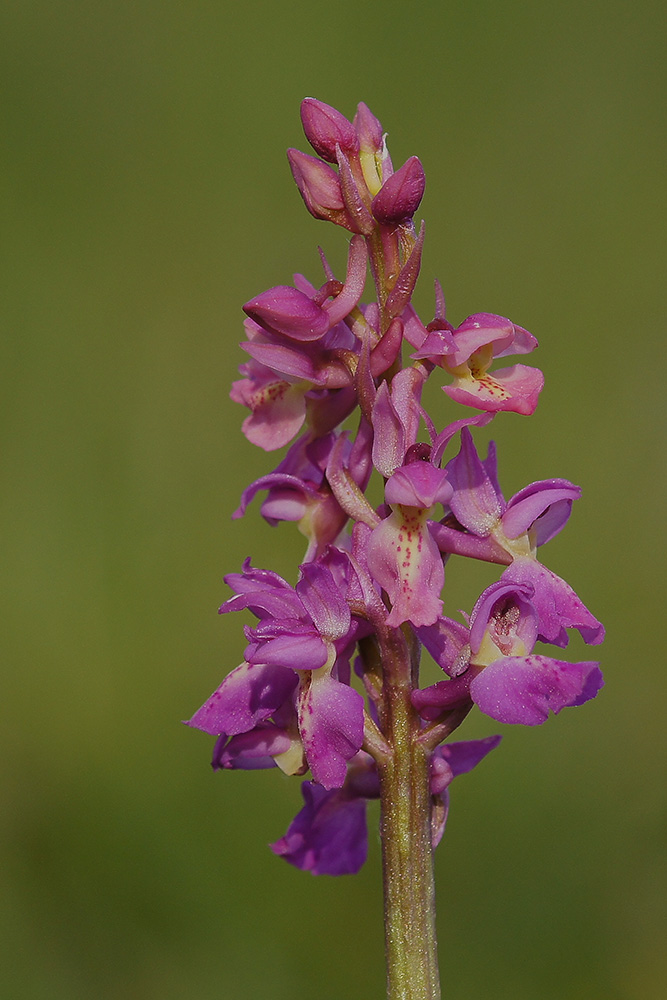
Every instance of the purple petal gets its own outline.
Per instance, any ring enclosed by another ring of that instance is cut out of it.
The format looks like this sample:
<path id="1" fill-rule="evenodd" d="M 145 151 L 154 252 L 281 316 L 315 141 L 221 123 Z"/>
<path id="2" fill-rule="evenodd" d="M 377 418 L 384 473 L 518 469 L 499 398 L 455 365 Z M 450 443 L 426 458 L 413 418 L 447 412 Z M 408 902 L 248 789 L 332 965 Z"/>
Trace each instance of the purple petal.
<path id="1" fill-rule="evenodd" d="M 514 324 L 507 318 L 493 314 L 479 313 L 467 317 L 453 333 L 457 349 L 455 353 L 447 359 L 452 366 L 459 366 L 468 360 L 472 354 L 490 343 L 494 345 L 494 356 L 506 353 L 514 353 L 511 349 L 514 340 L 515 330 Z"/>
<path id="2" fill-rule="evenodd" d="M 232 515 L 233 519 L 244 515 L 248 505 L 258 491 L 265 490 L 274 491 L 278 486 L 288 489 L 293 499 L 303 507 L 307 497 L 316 498 L 320 495 L 318 490 L 308 483 L 295 476 L 281 473 L 275 472 L 259 478 L 243 491 L 239 507 Z M 290 520 L 299 518 L 280 518 Z"/>
<path id="3" fill-rule="evenodd" d="M 318 159 L 295 149 L 291 148 L 286 151 L 293 176 L 307 209 L 315 218 L 328 220 L 342 225 L 346 224 L 343 201 L 338 176 L 332 168 Z"/>
<path id="4" fill-rule="evenodd" d="M 514 653 L 523 654 L 531 652 L 537 639 L 538 629 L 538 616 L 530 600 L 533 594 L 533 588 L 528 585 L 517 585 L 503 578 L 486 589 L 477 601 L 471 616 L 470 641 L 473 663 L 481 662 L 475 657 L 479 652 L 485 637 L 493 642 L 491 657 L 497 655 L 496 649 L 508 656 Z"/>
<path id="5" fill-rule="evenodd" d="M 312 358 L 302 350 L 287 345 L 256 341 L 245 341 L 240 344 L 253 359 L 277 373 L 286 376 L 290 379 L 302 379 L 315 384 L 324 385 L 326 381 L 325 377 L 319 375 L 317 366 Z"/>
<path id="6" fill-rule="evenodd" d="M 387 503 L 417 508 L 428 509 L 437 503 L 447 503 L 452 496 L 453 491 L 445 470 L 440 469 L 425 461 L 416 461 L 399 468 L 392 474 L 385 486 L 385 499 Z"/>
<path id="7" fill-rule="evenodd" d="M 405 431 L 395 405 L 387 382 L 383 381 L 379 387 L 373 408 L 373 426 L 375 431 L 372 448 L 373 465 L 386 478 L 392 475 L 395 470 L 401 466 L 407 445 L 405 441 Z"/>
<path id="8" fill-rule="evenodd" d="M 537 610 L 539 618 L 539 639 L 563 647 L 569 642 L 566 628 L 576 628 L 587 644 L 599 644 L 604 638 L 604 628 L 585 606 L 571 587 L 563 580 L 536 560 L 527 557 L 515 559 L 502 575 L 501 581 L 534 587 L 534 593 L 531 599 Z"/>
<path id="9" fill-rule="evenodd" d="M 226 584 L 238 594 L 251 592 L 276 590 L 285 594 L 294 590 L 286 580 L 274 571 L 252 566 L 249 557 L 244 560 L 242 573 L 232 573 L 225 575 L 224 579 Z"/>
<path id="10" fill-rule="evenodd" d="M 326 674 L 312 674 L 303 684 L 299 694 L 297 708 L 299 720 L 299 728 L 307 760 L 315 780 L 328 789 L 342 787 L 347 771 L 347 762 L 361 747 L 363 741 L 364 719 L 364 704 L 362 696 L 352 688 L 337 681 Z"/>
<path id="11" fill-rule="evenodd" d="M 551 710 L 555 715 L 565 707 L 579 705 L 596 695 L 604 683 L 598 663 L 592 662 L 569 663 L 538 655 L 525 657 L 510 657 L 497 660 L 479 673 L 471 682 L 470 693 L 481 711 L 500 722 L 508 724 L 538 725 L 546 721 Z"/>
<path id="12" fill-rule="evenodd" d="M 475 426 L 481 427 L 486 425 L 494 418 L 495 414 L 483 412 L 470 417 L 463 418 L 448 425 L 438 434 L 433 443 L 432 460 L 433 464 L 439 464 L 445 449 L 447 445 L 454 435 L 464 427 Z M 486 462 L 482 462 L 483 465 L 486 470 Z"/>
<path id="13" fill-rule="evenodd" d="M 326 874 L 333 875 L 354 874 L 359 871 L 367 857 L 366 803 L 361 799 L 351 799 L 338 790 L 328 791 L 318 785 L 307 781 L 302 783 L 302 792 L 305 804 L 290 825 L 285 835 L 270 846 L 273 852 L 301 870 L 309 871 L 314 875 Z"/>
<path id="14" fill-rule="evenodd" d="M 485 469 L 476 451 L 471 434 L 467 427 L 462 427 L 461 432 L 461 448 L 457 456 L 449 462 L 446 468 L 454 492 L 449 504 L 458 521 L 475 534 L 482 537 L 489 535 L 501 516 L 502 507 L 494 486 Z"/>
<path id="15" fill-rule="evenodd" d="M 301 566 L 301 578 L 296 587 L 296 591 L 319 633 L 330 641 L 344 637 L 350 629 L 351 617 L 348 605 L 335 582 L 331 572 L 325 566 L 315 563 L 308 563 Z"/>
<path id="16" fill-rule="evenodd" d="M 247 608 L 261 620 L 277 618 L 279 619 L 292 618 L 296 621 L 303 616 L 303 608 L 294 591 L 290 589 L 287 593 L 276 590 L 257 590 L 239 594 L 229 599 L 220 606 L 218 613 L 223 614 L 239 611 Z"/>
<path id="17" fill-rule="evenodd" d="M 357 111 L 354 117 L 353 124 L 359 138 L 361 150 L 371 152 L 378 152 L 382 149 L 383 141 L 383 131 L 381 123 L 373 114 L 365 103 L 360 102 L 357 107 Z"/>
<path id="18" fill-rule="evenodd" d="M 293 632 L 273 638 L 261 643 L 251 651 L 250 646 L 246 651 L 248 658 L 255 662 L 265 663 L 295 670 L 315 670 L 323 666 L 327 659 L 327 648 L 325 643 L 319 635 L 314 634 L 312 627 L 307 631 L 297 632 L 296 626 Z"/>
<path id="19" fill-rule="evenodd" d="M 438 665 L 450 676 L 457 676 L 467 669 L 469 656 L 460 655 L 466 648 L 468 641 L 468 630 L 464 625 L 446 617 L 439 617 L 433 625 L 421 626 L 416 631 L 419 639 Z"/>
<path id="20" fill-rule="evenodd" d="M 539 536 L 537 540 L 538 545 L 544 544 L 560 531 L 569 517 L 573 501 L 581 496 L 581 489 L 566 480 L 555 479 L 533 483 L 520 491 L 511 498 L 502 517 L 503 530 L 506 536 L 513 539 L 528 531 L 535 524 Z"/>
<path id="21" fill-rule="evenodd" d="M 337 144 L 343 150 L 351 152 L 357 152 L 359 148 L 359 139 L 353 125 L 341 113 L 331 106 L 313 98 L 305 98 L 301 104 L 301 119 L 305 135 L 311 145 L 319 156 L 330 162 L 336 162 L 336 148 Z"/>
<path id="22" fill-rule="evenodd" d="M 411 359 L 428 359 L 437 364 L 440 358 L 452 356 L 456 350 L 456 345 L 449 324 L 438 326 L 429 329 L 418 350 L 410 355 Z"/>
<path id="23" fill-rule="evenodd" d="M 275 756 L 287 752 L 291 745 L 291 739 L 285 731 L 270 723 L 265 723 L 248 732 L 233 736 L 228 742 L 225 734 L 216 743 L 214 750 L 212 764 L 214 770 L 225 769 L 241 769 L 245 770 L 264 769 L 276 766 Z"/>
<path id="24" fill-rule="evenodd" d="M 229 673 L 218 688 L 186 724 L 213 735 L 225 734 L 234 735 L 250 731 L 255 725 L 271 716 L 289 697 L 296 686 L 298 678 L 294 671 L 284 666 L 280 666 L 244 663 Z"/>
<path id="25" fill-rule="evenodd" d="M 261 326 L 299 341 L 310 341 L 320 339 L 330 327 L 328 313 L 308 296 L 292 286 L 276 286 L 262 293 L 243 305 L 245 313 Z"/>
<path id="26" fill-rule="evenodd" d="M 422 199 L 425 187 L 425 175 L 422 165 L 416 156 L 412 156 L 392 175 L 385 182 L 371 204 L 371 210 L 378 221 L 385 224 L 396 224 L 406 221 L 411 218 L 417 209 Z"/>
<path id="27" fill-rule="evenodd" d="M 498 746 L 502 739 L 501 735 L 493 735 L 488 737 L 476 740 L 456 742 L 442 745 L 436 749 L 435 753 L 440 755 L 447 763 L 451 770 L 453 778 L 471 771 L 489 753 Z"/>

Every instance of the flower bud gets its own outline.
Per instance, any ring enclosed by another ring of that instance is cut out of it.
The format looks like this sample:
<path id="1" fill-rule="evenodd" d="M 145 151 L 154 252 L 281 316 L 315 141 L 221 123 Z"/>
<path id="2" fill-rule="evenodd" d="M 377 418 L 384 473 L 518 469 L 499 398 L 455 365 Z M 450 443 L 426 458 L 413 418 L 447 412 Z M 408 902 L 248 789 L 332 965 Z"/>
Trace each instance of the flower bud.
<path id="1" fill-rule="evenodd" d="M 362 172 L 371 197 L 377 195 L 381 188 L 384 181 L 392 174 L 393 170 L 383 137 L 381 124 L 365 104 L 360 103 L 353 123 L 360 142 L 360 151 L 359 156 Z"/>
<path id="2" fill-rule="evenodd" d="M 401 168 L 389 177 L 373 200 L 371 207 L 372 213 L 378 221 L 384 224 L 399 224 L 411 219 L 418 207 L 423 196 L 425 185 L 425 177 L 422 165 L 417 157 L 413 156 L 406 161 Z"/>
<path id="3" fill-rule="evenodd" d="M 294 179 L 308 211 L 316 218 L 332 222 L 350 229 L 351 227 L 344 205 L 339 178 L 335 171 L 319 159 L 294 149 L 288 149 L 287 154 Z"/>
<path id="4" fill-rule="evenodd" d="M 353 120 L 353 124 L 359 138 L 361 153 L 369 151 L 376 153 L 381 151 L 383 147 L 383 136 L 381 123 L 372 113 L 365 103 L 361 102 L 358 106 L 357 112 Z"/>
<path id="5" fill-rule="evenodd" d="M 330 326 L 328 313 L 302 292 L 292 286 L 277 286 L 262 293 L 245 304 L 243 308 L 247 315 L 269 331 L 282 334 L 299 341 L 311 341 L 319 339 L 326 333 Z"/>
<path id="6" fill-rule="evenodd" d="M 357 153 L 359 149 L 359 139 L 353 125 L 339 112 L 331 106 L 312 98 L 305 98 L 301 104 L 301 119 L 306 137 L 317 154 L 325 160 L 332 163 L 336 163 L 336 148 L 337 144 L 345 153 Z"/>

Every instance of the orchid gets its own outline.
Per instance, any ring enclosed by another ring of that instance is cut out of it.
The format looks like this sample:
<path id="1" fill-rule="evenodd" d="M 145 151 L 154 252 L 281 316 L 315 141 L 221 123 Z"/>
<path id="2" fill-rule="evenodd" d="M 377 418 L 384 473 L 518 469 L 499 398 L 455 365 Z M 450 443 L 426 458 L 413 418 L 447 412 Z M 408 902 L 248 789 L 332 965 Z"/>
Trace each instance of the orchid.
<path id="1" fill-rule="evenodd" d="M 531 600 L 535 594 L 531 585 L 517 586 L 501 578 L 481 595 L 472 612 L 469 630 L 457 633 L 450 628 L 438 631 L 435 636 L 448 633 L 449 643 L 444 645 L 433 642 L 430 648 L 440 666 L 455 679 L 414 691 L 411 699 L 424 718 L 431 719 L 459 704 L 475 703 L 483 713 L 505 724 L 537 725 L 546 721 L 550 711 L 556 714 L 566 706 L 580 705 L 594 697 L 604 683 L 598 664 L 590 661 L 572 663 L 533 653 L 540 626 L 540 614 Z M 426 646 L 430 646 L 428 636 L 422 636 Z"/>
<path id="2" fill-rule="evenodd" d="M 246 560 L 241 571 L 224 577 L 232 592 L 219 613 L 249 612 L 256 621 L 245 625 L 242 658 L 186 724 L 215 737 L 212 764 L 215 771 L 273 769 L 302 778 L 303 807 L 271 850 L 295 867 L 315 875 L 354 874 L 367 860 L 368 803 L 379 798 L 389 1000 L 437 1000 L 440 996 L 434 926 L 433 851 L 444 837 L 452 779 L 470 772 L 500 743 L 500 735 L 449 742 L 472 710 L 505 725 L 541 726 L 551 716 L 593 700 L 604 684 L 597 661 L 568 662 L 541 649 L 538 642 L 565 648 L 574 628 L 588 645 L 601 643 L 605 630 L 569 585 L 541 562 L 541 547 L 563 529 L 582 490 L 564 478 L 533 482 L 506 501 L 499 486 L 494 444 L 482 460 L 472 434 L 506 412 L 534 413 L 544 381 L 541 370 L 521 364 L 492 369 L 493 360 L 524 355 L 538 347 L 534 335 L 501 315 L 475 311 L 456 326 L 447 318 L 443 288 L 436 281 L 434 318 L 422 319 L 411 302 L 420 271 L 426 229 L 413 221 L 425 191 L 424 169 L 415 155 L 394 169 L 380 122 L 364 103 L 352 120 L 318 99 L 308 98 L 301 105 L 302 127 L 315 155 L 290 148 L 287 160 L 309 214 L 341 228 L 349 241 L 346 274 L 337 279 L 322 251 L 320 285 L 299 274 L 254 296 L 245 305 L 244 360 L 230 396 L 249 410 L 241 428 L 249 441 L 268 453 L 287 447 L 275 467 L 248 484 L 232 517 L 241 519 L 259 494 L 261 514 L 272 527 L 293 523 L 308 540 L 293 583 Z M 445 562 L 455 574 L 459 558 L 475 558 L 498 568 L 496 576 L 461 620 L 446 615 Z M 425 383 L 435 373 L 448 375 L 442 412 L 423 405 Z M 444 672 L 442 681 L 422 687 L 419 662 L 424 649 Z M 375 289 L 370 301 L 363 300 L 369 271 Z M 462 405 L 458 416 L 443 408 Z"/>

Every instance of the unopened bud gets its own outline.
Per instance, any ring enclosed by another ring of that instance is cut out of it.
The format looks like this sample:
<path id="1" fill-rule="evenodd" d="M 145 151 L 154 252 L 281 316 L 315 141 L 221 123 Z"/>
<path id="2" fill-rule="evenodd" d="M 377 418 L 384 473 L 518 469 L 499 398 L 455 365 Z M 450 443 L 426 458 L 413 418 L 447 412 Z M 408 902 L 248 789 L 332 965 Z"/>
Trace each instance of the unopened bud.
<path id="1" fill-rule="evenodd" d="M 328 313 L 304 293 L 291 286 L 277 286 L 262 293 L 242 306 L 246 314 L 267 330 L 285 335 L 297 341 L 311 341 L 319 339 L 326 333 L 330 326 Z"/>
<path id="2" fill-rule="evenodd" d="M 345 207 L 339 178 L 335 171 L 320 159 L 294 149 L 288 149 L 287 154 L 293 176 L 307 209 L 315 218 L 332 222 L 354 232 L 356 230 Z"/>
<path id="3" fill-rule="evenodd" d="M 423 168 L 418 158 L 414 156 L 409 158 L 403 166 L 389 177 L 373 200 L 371 207 L 374 217 L 383 224 L 400 224 L 412 218 L 422 199 L 425 187 L 425 177 Z"/>
<path id="4" fill-rule="evenodd" d="M 358 104 L 357 112 L 353 120 L 353 124 L 359 138 L 361 153 L 371 151 L 374 153 L 380 152 L 383 146 L 383 136 L 381 124 L 364 102 Z"/>
<path id="5" fill-rule="evenodd" d="M 359 149 L 359 140 L 353 124 L 334 108 L 313 98 L 305 98 L 301 104 L 301 119 L 306 137 L 317 154 L 325 160 L 332 163 L 336 162 L 336 146 L 347 153 L 357 153 Z"/>

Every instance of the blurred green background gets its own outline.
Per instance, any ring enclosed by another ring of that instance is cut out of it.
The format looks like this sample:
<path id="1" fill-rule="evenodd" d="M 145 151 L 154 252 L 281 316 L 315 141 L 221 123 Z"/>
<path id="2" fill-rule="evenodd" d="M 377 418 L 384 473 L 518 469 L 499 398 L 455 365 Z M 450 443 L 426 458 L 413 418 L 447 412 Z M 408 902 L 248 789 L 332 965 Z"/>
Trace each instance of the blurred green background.
<path id="1" fill-rule="evenodd" d="M 506 314 L 538 335 L 547 386 L 534 418 L 502 417 L 494 426 L 507 496 L 533 479 L 564 475 L 585 488 L 567 530 L 542 555 L 609 627 L 601 658 L 608 684 L 597 700 L 536 730 L 506 729 L 503 747 L 453 790 L 450 826 L 437 858 L 442 979 L 448 1000 L 492 996 L 498 1000 L 645 1000 L 664 996 L 667 869 L 665 854 L 665 674 L 656 639 L 663 622 L 664 427 L 662 395 L 665 255 L 664 6 L 656 2 L 456 2 L 404 4 L 226 2 L 6 0 L 0 12 L 3 164 L 2 429 L 3 635 L 1 995 L 9 1000 L 177 1000 L 369 999 L 384 995 L 377 812 L 373 814 L 369 864 L 357 878 L 314 879 L 285 865 L 267 850 L 299 806 L 299 782 L 275 773 L 213 775 L 208 765 L 212 739 L 180 726 L 239 660 L 244 642 L 239 622 L 215 615 L 227 591 L 221 579 L 247 556 L 293 577 L 304 543 L 288 525 L 272 531 L 252 508 L 244 522 L 229 522 L 242 488 L 277 462 L 246 443 L 227 390 L 240 360 L 241 302 L 299 270 L 319 281 L 316 245 L 321 242 L 338 266 L 344 258 L 345 234 L 308 216 L 290 179 L 284 148 L 305 147 L 297 111 L 302 96 L 317 96 L 350 115 L 363 99 L 384 122 L 395 164 L 418 153 L 426 169 L 427 244 L 417 305 L 432 315 L 432 278 L 442 278 L 452 320 L 483 310 Z M 495 571 L 450 562 L 447 611 L 469 606 Z M 467 738 L 499 730 L 479 716 L 461 731 Z M 461 414 L 436 391 L 440 425 Z"/>

